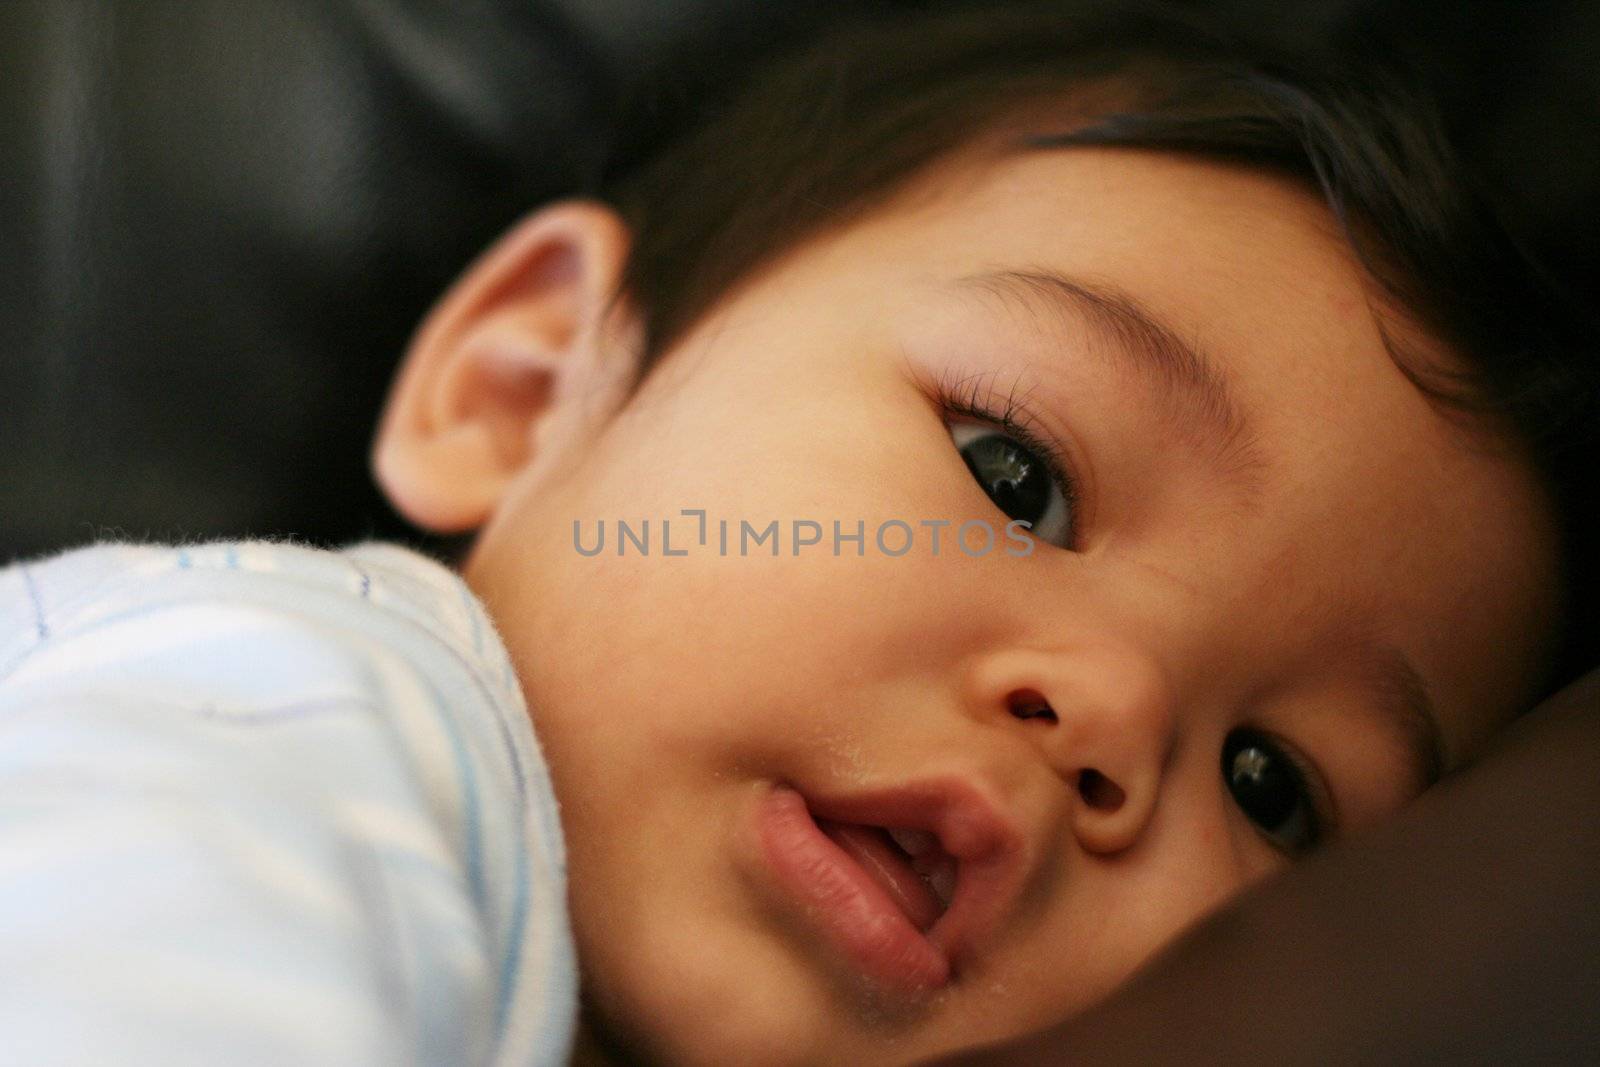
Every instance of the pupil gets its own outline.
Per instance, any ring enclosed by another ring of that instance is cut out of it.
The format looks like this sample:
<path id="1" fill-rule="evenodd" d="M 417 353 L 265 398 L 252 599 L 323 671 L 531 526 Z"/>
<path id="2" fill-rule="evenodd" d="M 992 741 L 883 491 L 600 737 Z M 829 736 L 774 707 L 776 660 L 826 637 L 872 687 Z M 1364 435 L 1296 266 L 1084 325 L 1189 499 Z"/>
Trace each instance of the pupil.
<path id="1" fill-rule="evenodd" d="M 963 459 L 979 484 L 999 508 L 1010 517 L 1036 525 L 1047 509 L 1051 488 L 1050 476 L 1042 463 L 1015 442 L 995 433 L 970 442 L 962 448 Z"/>
<path id="2" fill-rule="evenodd" d="M 1258 745 L 1246 745 L 1233 754 L 1228 771 L 1229 788 L 1249 816 L 1265 829 L 1272 830 L 1282 827 L 1294 813 L 1298 800 L 1296 784 L 1291 775 L 1273 755 Z"/>

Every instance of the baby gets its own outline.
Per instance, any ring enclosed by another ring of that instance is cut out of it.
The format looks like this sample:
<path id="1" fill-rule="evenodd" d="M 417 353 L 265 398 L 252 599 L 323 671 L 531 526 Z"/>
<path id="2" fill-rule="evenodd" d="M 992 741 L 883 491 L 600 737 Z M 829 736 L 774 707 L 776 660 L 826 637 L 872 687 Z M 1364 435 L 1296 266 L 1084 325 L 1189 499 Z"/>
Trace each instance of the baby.
<path id="1" fill-rule="evenodd" d="M 393 546 L 330 553 L 262 544 L 95 550 L 4 574 L 16 624 L 0 654 L 5 729 L 6 861 L 49 856 L 0 922 L 36 984 L 0 1010 L 34 1062 L 95 1062 L 136 1049 L 194 1062 L 906 1064 L 1045 1027 L 1098 1001 L 1193 920 L 1301 855 L 1381 821 L 1473 754 L 1559 677 L 1571 558 L 1563 457 L 1535 431 L 1582 417 L 1534 277 L 1460 189 L 1428 128 L 1379 90 L 1267 71 L 1168 18 L 1077 18 L 1024 7 L 864 25 L 778 66 L 693 133 L 607 184 L 608 201 L 567 201 L 531 214 L 474 266 L 427 318 L 401 368 L 374 449 L 379 483 L 419 527 L 477 534 L 460 577 Z M 49 919 L 8 935 L 20 898 Z M 148 774 L 109 771 L 141 745 Z"/>

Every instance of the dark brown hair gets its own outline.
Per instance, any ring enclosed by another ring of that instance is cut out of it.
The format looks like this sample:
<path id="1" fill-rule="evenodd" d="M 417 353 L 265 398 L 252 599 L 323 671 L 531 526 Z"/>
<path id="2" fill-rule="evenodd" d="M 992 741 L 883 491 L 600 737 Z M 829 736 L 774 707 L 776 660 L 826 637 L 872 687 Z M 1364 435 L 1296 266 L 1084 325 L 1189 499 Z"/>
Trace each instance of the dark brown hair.
<path id="1" fill-rule="evenodd" d="M 1600 446 L 1596 326 L 1512 240 L 1452 154 L 1431 108 L 1385 72 L 1343 55 L 1337 63 L 1280 55 L 1263 45 L 1224 34 L 1180 10 L 1153 4 L 946 4 L 851 19 L 798 50 L 772 59 L 721 99 L 699 78 L 699 105 L 678 128 L 663 129 L 656 95 L 672 82 L 657 79 L 596 192 L 620 208 L 636 237 L 621 287 L 645 322 L 647 368 L 725 296 L 810 238 L 862 217 L 931 165 L 989 136 L 1010 138 L 1010 149 L 1035 150 L 1111 145 L 1190 154 L 1290 174 L 1321 193 L 1386 301 L 1460 356 L 1460 366 L 1432 365 L 1393 336 L 1386 338 L 1398 366 L 1444 409 L 1473 417 L 1522 450 L 1555 504 L 1563 539 L 1565 641 L 1550 681 L 1565 681 L 1600 656 L 1596 631 L 1596 494 L 1591 460 Z"/>

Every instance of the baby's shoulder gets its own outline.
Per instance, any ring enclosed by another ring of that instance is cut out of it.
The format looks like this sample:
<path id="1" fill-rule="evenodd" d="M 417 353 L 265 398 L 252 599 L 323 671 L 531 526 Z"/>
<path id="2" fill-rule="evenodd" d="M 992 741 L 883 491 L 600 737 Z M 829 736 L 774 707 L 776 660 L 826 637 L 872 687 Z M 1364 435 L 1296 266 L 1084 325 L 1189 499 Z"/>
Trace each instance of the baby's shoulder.
<path id="1" fill-rule="evenodd" d="M 181 545 L 98 544 L 0 569 L 0 682 L 43 669 L 50 660 L 68 659 L 79 665 L 103 656 L 171 650 L 187 642 L 242 668 L 267 665 L 299 671 L 328 667 L 335 657 L 373 660 L 396 645 L 428 662 L 440 657 L 460 663 L 498 687 L 509 683 L 509 664 L 482 607 L 460 579 L 437 562 L 399 545 L 369 543 L 336 550 L 283 541 L 245 541 Z"/>
<path id="2" fill-rule="evenodd" d="M 542 796 L 543 762 L 506 651 L 481 605 L 459 578 L 440 564 L 401 546 L 370 543 L 337 550 L 264 540 L 169 546 L 102 544 L 0 570 L 0 607 L 15 624 L 0 633 L 0 716 L 15 753 L 25 748 L 47 763 L 89 745 L 121 763 L 132 754 L 220 788 L 347 792 L 352 775 L 382 780 L 396 805 L 409 796 L 453 823 L 485 808 L 519 809 Z M 462 826 L 467 837 L 488 831 Z"/>

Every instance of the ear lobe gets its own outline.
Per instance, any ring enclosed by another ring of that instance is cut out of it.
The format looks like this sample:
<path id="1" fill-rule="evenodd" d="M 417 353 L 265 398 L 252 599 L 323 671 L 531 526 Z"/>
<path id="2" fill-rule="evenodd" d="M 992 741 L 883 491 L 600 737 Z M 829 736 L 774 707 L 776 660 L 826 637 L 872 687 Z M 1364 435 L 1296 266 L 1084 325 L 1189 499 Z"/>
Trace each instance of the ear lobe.
<path id="1" fill-rule="evenodd" d="M 423 528 L 447 534 L 477 528 L 495 511 L 513 480 L 535 464 L 555 465 L 573 437 L 574 422 L 608 418 L 624 399 L 638 367 L 637 331 L 625 304 L 612 305 L 628 250 L 628 230 L 614 211 L 597 203 L 572 201 L 545 208 L 520 223 L 474 264 L 426 319 L 412 343 L 388 401 L 372 456 L 377 480 L 397 510 Z"/>

